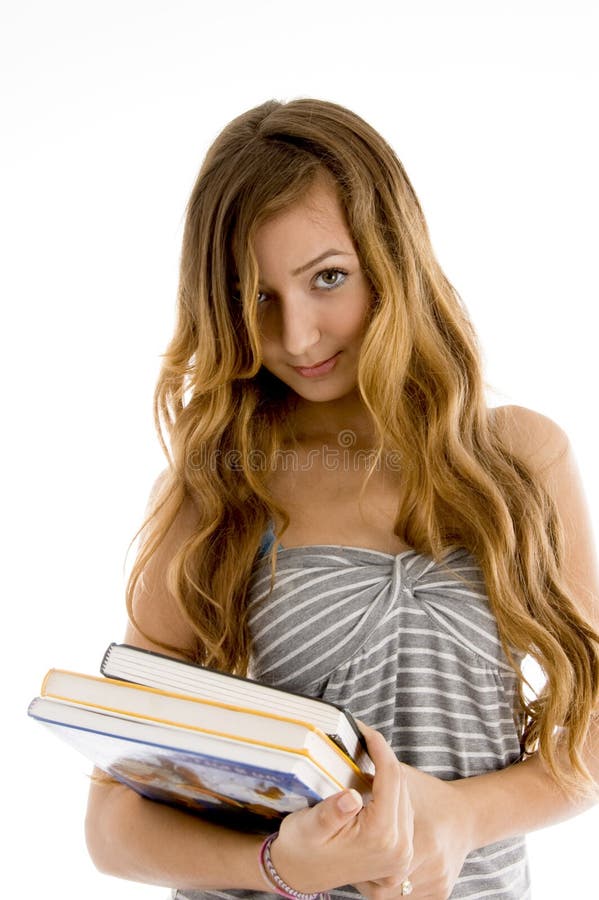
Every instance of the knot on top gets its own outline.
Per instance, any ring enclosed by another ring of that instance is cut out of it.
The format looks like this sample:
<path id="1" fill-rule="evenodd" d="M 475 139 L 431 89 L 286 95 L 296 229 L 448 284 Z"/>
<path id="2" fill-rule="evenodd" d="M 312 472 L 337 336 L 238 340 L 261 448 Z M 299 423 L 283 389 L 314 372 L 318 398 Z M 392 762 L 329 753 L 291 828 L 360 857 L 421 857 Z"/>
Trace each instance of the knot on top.
<path id="1" fill-rule="evenodd" d="M 270 565 L 266 558 L 259 561 L 250 588 L 249 622 L 253 649 L 252 673 L 254 678 L 292 690 L 309 692 L 326 681 L 334 670 L 386 640 L 396 639 L 399 647 L 419 628 L 432 627 L 452 643 L 458 643 L 493 666 L 511 670 L 504 657 L 494 617 L 489 608 L 481 572 L 475 561 L 465 549 L 452 550 L 441 562 L 411 550 L 395 555 L 365 548 L 320 545 L 284 549 L 278 552 L 274 590 L 270 593 Z"/>
<path id="2" fill-rule="evenodd" d="M 270 565 L 266 557 L 259 562 L 250 586 L 250 602 L 249 621 L 254 652 L 252 669 L 253 677 L 290 689 L 303 690 L 325 678 L 339 663 L 357 654 L 371 635 L 385 620 L 398 601 L 404 581 L 402 559 L 406 554 L 395 555 L 360 548 L 321 545 L 283 549 L 277 554 L 275 589 L 270 593 Z"/>

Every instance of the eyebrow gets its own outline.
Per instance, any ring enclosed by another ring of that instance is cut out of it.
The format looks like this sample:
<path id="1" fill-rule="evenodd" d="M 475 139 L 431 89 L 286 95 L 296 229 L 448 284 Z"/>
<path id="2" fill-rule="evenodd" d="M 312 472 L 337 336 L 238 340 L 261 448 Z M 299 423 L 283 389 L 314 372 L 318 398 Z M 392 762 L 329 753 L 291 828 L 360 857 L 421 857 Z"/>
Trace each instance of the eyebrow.
<path id="1" fill-rule="evenodd" d="M 330 256 L 344 256 L 342 255 L 350 256 L 354 255 L 351 252 L 338 250 L 334 248 L 330 248 L 317 257 L 291 272 L 291 276 L 295 277 L 301 274 Z M 239 284 L 239 276 L 236 276 L 236 284 Z"/>
<path id="2" fill-rule="evenodd" d="M 334 255 L 352 255 L 351 253 L 333 248 L 330 248 L 314 259 L 306 263 L 300 267 L 292 271 L 291 274 L 294 277 L 299 275 L 311 268 L 313 266 L 327 258 Z"/>

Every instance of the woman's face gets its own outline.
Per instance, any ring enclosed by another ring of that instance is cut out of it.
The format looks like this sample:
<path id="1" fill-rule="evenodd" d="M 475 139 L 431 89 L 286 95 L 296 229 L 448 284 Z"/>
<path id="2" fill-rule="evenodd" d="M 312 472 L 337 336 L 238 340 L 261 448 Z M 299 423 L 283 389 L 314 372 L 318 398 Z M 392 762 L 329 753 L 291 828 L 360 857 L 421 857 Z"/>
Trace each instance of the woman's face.
<path id="1" fill-rule="evenodd" d="M 332 186 L 321 178 L 312 187 L 303 200 L 267 222 L 257 230 L 254 246 L 260 274 L 258 303 L 263 366 L 307 401 L 334 401 L 352 392 L 357 384 L 357 363 L 370 305 L 370 287 L 362 271 L 342 209 Z"/>

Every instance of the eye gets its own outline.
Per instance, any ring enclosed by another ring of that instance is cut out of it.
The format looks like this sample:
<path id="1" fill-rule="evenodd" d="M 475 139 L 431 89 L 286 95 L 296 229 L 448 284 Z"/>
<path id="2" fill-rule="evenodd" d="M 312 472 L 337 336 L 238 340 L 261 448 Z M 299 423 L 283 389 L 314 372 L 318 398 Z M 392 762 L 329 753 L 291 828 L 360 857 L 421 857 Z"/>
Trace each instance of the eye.
<path id="1" fill-rule="evenodd" d="M 237 303 L 242 303 L 241 292 L 241 287 L 237 281 L 231 293 L 232 299 Z M 259 292 L 257 296 L 257 300 L 258 306 L 265 302 L 259 298 L 263 297 L 268 300 L 267 295 L 263 292 Z"/>
<path id="2" fill-rule="evenodd" d="M 315 275 L 315 282 L 322 278 L 326 279 L 330 278 L 334 279 L 332 283 L 326 280 L 319 287 L 327 292 L 343 285 L 347 279 L 348 271 L 335 267 L 323 270 Z M 269 299 L 269 295 L 263 291 L 259 291 L 256 300 L 258 306 L 263 306 Z M 241 302 L 239 282 L 237 282 L 234 290 L 233 297 L 236 301 Z"/>
<path id="3" fill-rule="evenodd" d="M 316 280 L 327 275 L 327 277 L 334 276 L 334 281 L 332 284 L 325 281 L 324 286 L 325 290 L 332 290 L 342 285 L 346 280 L 348 274 L 347 271 L 337 268 L 330 268 L 317 273 Z"/>

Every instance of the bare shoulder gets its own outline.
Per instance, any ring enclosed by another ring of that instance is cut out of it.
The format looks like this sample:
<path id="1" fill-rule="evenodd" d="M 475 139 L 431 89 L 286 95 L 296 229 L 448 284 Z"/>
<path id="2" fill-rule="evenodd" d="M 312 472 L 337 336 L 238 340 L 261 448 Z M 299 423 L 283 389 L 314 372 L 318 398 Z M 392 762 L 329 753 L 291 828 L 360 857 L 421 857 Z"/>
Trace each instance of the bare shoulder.
<path id="1" fill-rule="evenodd" d="M 573 447 L 563 429 L 551 419 L 537 412 L 518 406 L 504 406 L 491 411 L 503 442 L 517 455 L 524 459 L 552 497 L 562 527 L 564 554 L 562 562 L 562 574 L 580 611 L 599 629 L 599 569 L 590 511 Z"/>
<path id="2" fill-rule="evenodd" d="M 508 450 L 528 463 L 532 469 L 540 474 L 566 458 L 570 449 L 570 443 L 567 435 L 561 426 L 552 419 L 536 411 L 517 405 L 506 405 L 490 409 L 489 414 L 492 425 Z"/>
<path id="3" fill-rule="evenodd" d="M 188 539 L 192 537 L 198 525 L 199 517 L 198 509 L 191 497 L 187 494 L 169 527 L 165 531 L 158 546 L 144 567 L 133 597 L 133 614 L 136 624 L 129 623 L 126 634 L 126 642 L 151 650 L 164 651 L 159 642 L 179 647 L 183 656 L 193 651 L 195 643 L 195 633 L 183 614 L 175 597 L 169 587 L 168 578 L 169 567 L 176 555 Z M 167 471 L 159 475 L 151 489 L 146 511 L 146 518 L 167 498 L 168 488 Z M 142 542 L 147 533 L 147 529 L 142 535 Z"/>
<path id="4" fill-rule="evenodd" d="M 148 501 L 146 509 L 146 515 L 153 511 L 157 504 L 161 502 L 168 488 L 169 484 L 168 470 L 164 469 L 158 476 L 151 487 Z M 195 502 L 189 494 L 187 494 L 180 510 L 176 521 L 177 527 L 184 527 L 184 525 L 196 525 L 198 517 L 198 511 Z"/>

